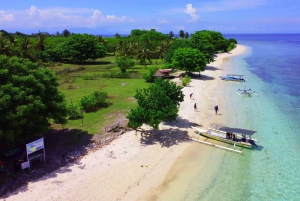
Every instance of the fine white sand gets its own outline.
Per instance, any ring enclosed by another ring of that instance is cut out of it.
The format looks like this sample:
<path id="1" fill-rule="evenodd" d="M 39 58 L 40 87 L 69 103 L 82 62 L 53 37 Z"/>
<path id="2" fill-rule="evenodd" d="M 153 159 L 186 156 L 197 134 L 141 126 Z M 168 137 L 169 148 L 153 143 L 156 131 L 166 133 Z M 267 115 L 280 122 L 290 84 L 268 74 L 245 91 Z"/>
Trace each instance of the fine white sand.
<path id="1" fill-rule="evenodd" d="M 155 135 L 147 136 L 143 136 L 139 133 L 132 131 L 124 134 L 110 144 L 94 152 L 87 155 L 81 159 L 57 170 L 20 188 L 9 195 L 5 200 L 17 200 L 15 201 L 28 200 L 32 201 L 39 200 L 106 200 L 155 200 L 159 199 L 159 190 L 166 184 L 166 180 L 175 179 L 177 178 L 172 176 L 180 172 L 178 164 L 185 163 L 184 157 L 186 153 L 194 143 L 187 138 L 196 134 L 191 128 L 192 125 L 199 126 L 208 127 L 212 121 L 217 123 L 219 116 L 214 114 L 214 106 L 218 104 L 222 112 L 222 105 L 218 103 L 218 96 L 216 89 L 220 81 L 219 77 L 222 73 L 221 65 L 224 59 L 243 53 L 245 46 L 238 45 L 235 49 L 229 53 L 225 53 L 217 55 L 214 62 L 208 65 L 207 70 L 201 73 L 201 77 L 195 77 L 189 86 L 182 89 L 185 96 L 184 101 L 180 104 L 179 115 L 176 121 L 164 123 L 160 125 L 160 130 L 155 132 Z M 209 159 L 210 155 L 204 145 L 200 145 L 201 153 L 200 163 L 205 165 L 205 161 Z M 198 112 L 194 111 L 194 103 L 197 103 Z M 192 100 L 188 95 L 193 92 Z"/>

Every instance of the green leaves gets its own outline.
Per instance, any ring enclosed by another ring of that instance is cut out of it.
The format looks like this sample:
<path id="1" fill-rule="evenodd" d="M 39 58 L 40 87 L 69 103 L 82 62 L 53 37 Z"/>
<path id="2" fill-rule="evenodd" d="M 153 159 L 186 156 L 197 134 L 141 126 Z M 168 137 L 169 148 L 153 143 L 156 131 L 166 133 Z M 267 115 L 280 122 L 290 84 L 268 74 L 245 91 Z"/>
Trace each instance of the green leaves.
<path id="1" fill-rule="evenodd" d="M 199 51 L 198 49 L 188 48 L 178 48 L 177 51 L 176 49 L 172 58 L 172 64 L 179 69 L 186 71 L 192 72 L 197 71 L 204 71 L 207 63 L 205 58 L 204 54 Z"/>
<path id="2" fill-rule="evenodd" d="M 184 96 L 181 90 L 182 88 L 175 83 L 171 82 L 161 79 L 156 79 L 155 83 L 151 85 L 147 89 L 137 90 L 135 97 L 138 103 L 138 108 L 131 110 L 127 117 L 129 120 L 129 126 L 133 128 L 137 128 L 141 126 L 145 123 L 151 126 L 156 129 L 158 129 L 159 123 L 163 121 L 171 121 L 175 120 L 178 115 L 178 109 L 179 103 L 183 101 Z"/>
<path id="3" fill-rule="evenodd" d="M 80 105 L 82 109 L 86 112 L 92 112 L 97 111 L 99 108 L 106 107 L 110 104 L 106 101 L 107 95 L 107 93 L 105 92 L 96 91 L 89 95 L 84 97 L 80 100 Z"/>
<path id="4" fill-rule="evenodd" d="M 61 53 L 63 57 L 68 59 L 72 61 L 77 61 L 84 62 L 89 59 L 93 59 L 100 58 L 104 57 L 106 55 L 106 51 L 105 47 L 99 44 L 96 37 L 86 34 L 73 34 L 67 38 L 64 42 L 57 47 L 58 49 Z"/>
<path id="5" fill-rule="evenodd" d="M 2 115 L 0 119 L 0 133 L 2 133 L 4 140 L 8 142 L 15 143 L 18 141 L 31 135 L 41 135 L 48 129 L 49 125 L 48 123 L 50 119 L 54 119 L 57 123 L 65 123 L 67 114 L 63 95 L 58 92 L 57 88 L 58 84 L 56 79 L 50 71 L 46 69 L 41 69 L 35 64 L 28 60 L 14 57 L 8 58 L 4 56 L 0 56 L 0 72 L 3 72 L 0 81 L 0 112 Z"/>
<path id="6" fill-rule="evenodd" d="M 116 57 L 116 62 L 122 73 L 124 73 L 127 71 L 125 70 L 134 66 L 134 61 L 133 61 L 129 58 L 125 56 L 120 56 L 122 57 Z"/>

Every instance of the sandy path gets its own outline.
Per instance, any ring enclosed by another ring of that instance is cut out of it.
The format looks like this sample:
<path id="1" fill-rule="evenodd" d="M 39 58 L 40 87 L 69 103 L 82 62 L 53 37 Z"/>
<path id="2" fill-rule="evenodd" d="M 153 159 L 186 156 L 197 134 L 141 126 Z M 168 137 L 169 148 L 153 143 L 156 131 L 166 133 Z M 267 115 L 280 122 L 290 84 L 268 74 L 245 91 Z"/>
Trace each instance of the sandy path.
<path id="1" fill-rule="evenodd" d="M 200 79 L 194 78 L 189 86 L 182 89 L 185 96 L 184 102 L 180 104 L 179 116 L 175 122 L 161 124 L 160 138 L 148 137 L 143 137 L 133 131 L 124 134 L 110 144 L 101 149 L 87 155 L 74 163 L 70 164 L 55 171 L 35 181 L 31 182 L 12 193 L 4 200 L 28 200 L 32 201 L 39 200 L 118 200 L 136 200 L 148 194 L 151 190 L 156 188 L 164 182 L 165 178 L 172 166 L 189 147 L 194 142 L 188 141 L 188 136 L 193 135 L 194 131 L 189 126 L 197 124 L 207 127 L 211 120 L 215 120 L 214 107 L 218 100 L 215 90 L 220 79 L 218 77 L 222 72 L 220 68 L 223 59 L 227 57 L 236 55 L 242 53 L 245 47 L 239 45 L 230 54 L 226 53 L 217 56 L 216 61 L 208 65 L 208 69 L 202 73 Z M 195 112 L 193 108 L 194 103 L 197 103 L 199 112 Z M 209 154 L 203 155 L 201 160 L 206 161 Z M 193 93 L 193 98 L 188 97 L 190 93 Z"/>

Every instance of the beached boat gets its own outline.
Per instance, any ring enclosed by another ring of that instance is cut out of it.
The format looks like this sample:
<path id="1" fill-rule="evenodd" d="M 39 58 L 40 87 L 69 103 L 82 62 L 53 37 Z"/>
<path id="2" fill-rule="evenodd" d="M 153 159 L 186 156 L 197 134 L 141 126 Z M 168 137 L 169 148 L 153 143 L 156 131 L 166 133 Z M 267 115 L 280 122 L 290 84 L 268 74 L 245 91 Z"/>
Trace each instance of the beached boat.
<path id="1" fill-rule="evenodd" d="M 238 128 L 224 127 L 226 126 L 224 126 L 217 129 L 216 130 L 215 125 L 213 127 L 207 130 L 195 127 L 191 127 L 200 133 L 198 133 L 198 134 L 209 138 L 223 142 L 234 145 L 234 149 L 235 151 L 235 146 L 238 146 L 248 148 L 252 148 L 257 146 L 255 142 L 258 140 L 252 139 L 252 135 L 257 132 L 256 131 Z"/>
<path id="2" fill-rule="evenodd" d="M 220 76 L 221 79 L 227 81 L 232 81 L 241 82 L 245 82 L 244 78 L 243 77 L 244 75 L 229 74 L 225 75 L 227 76 Z"/>

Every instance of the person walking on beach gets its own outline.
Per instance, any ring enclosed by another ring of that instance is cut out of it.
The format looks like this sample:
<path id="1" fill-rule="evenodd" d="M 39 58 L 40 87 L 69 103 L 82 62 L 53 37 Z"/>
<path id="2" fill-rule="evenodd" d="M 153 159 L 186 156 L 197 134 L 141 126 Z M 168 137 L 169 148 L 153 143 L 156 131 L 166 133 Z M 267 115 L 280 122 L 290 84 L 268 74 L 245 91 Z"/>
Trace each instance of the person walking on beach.
<path id="1" fill-rule="evenodd" d="M 216 115 L 219 109 L 217 104 L 215 107 L 215 113 Z"/>
<path id="2" fill-rule="evenodd" d="M 192 99 L 192 97 L 193 93 L 190 94 L 190 99 Z"/>
<path id="3" fill-rule="evenodd" d="M 196 102 L 194 105 L 194 111 L 198 111 L 197 108 Z"/>

